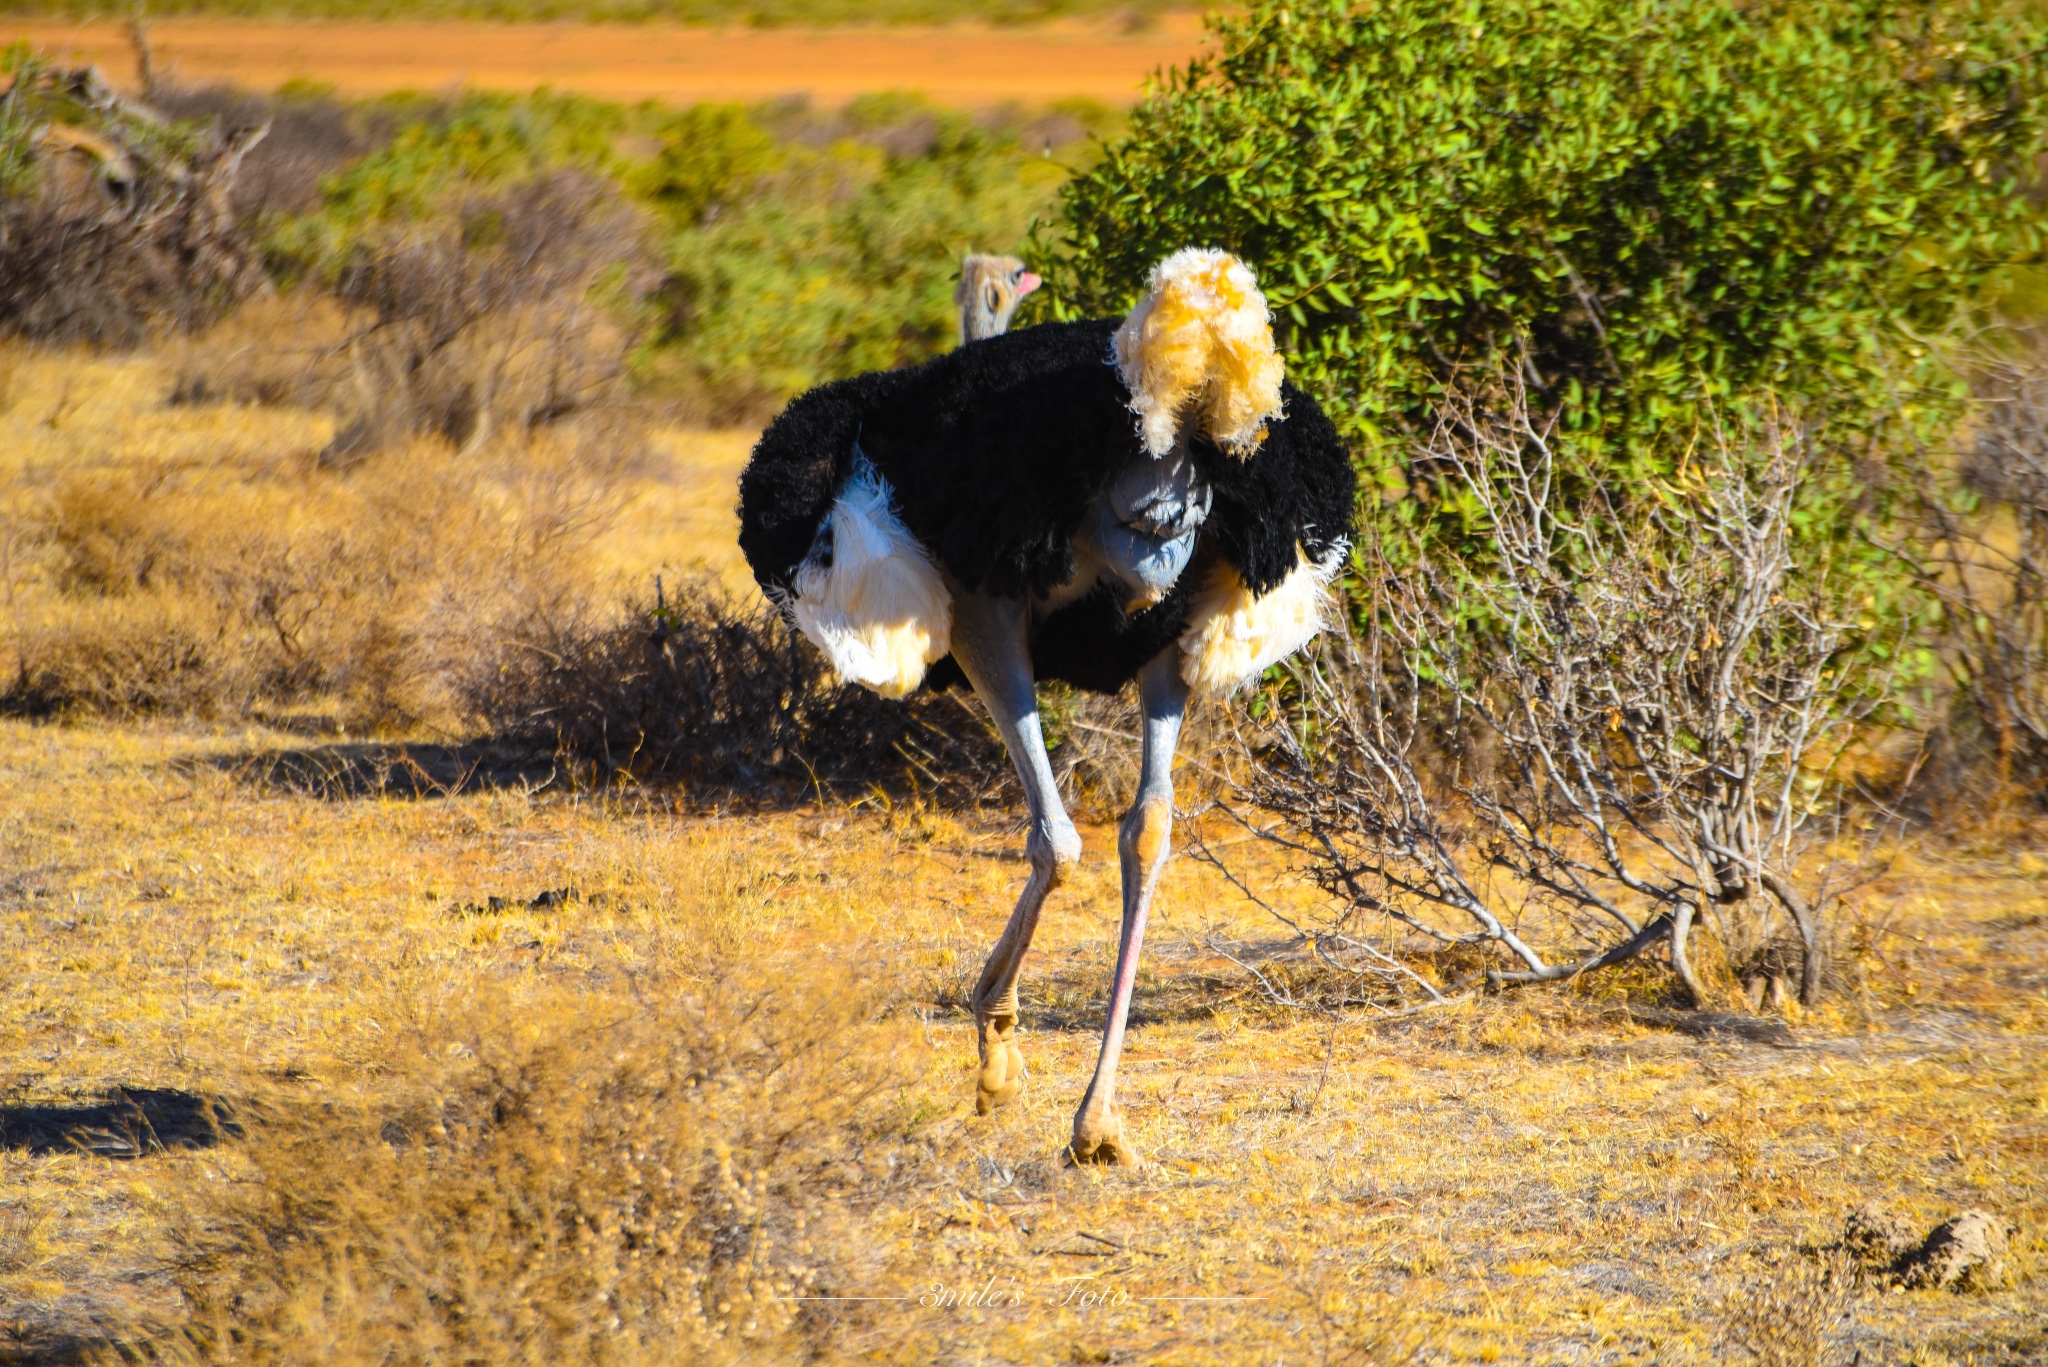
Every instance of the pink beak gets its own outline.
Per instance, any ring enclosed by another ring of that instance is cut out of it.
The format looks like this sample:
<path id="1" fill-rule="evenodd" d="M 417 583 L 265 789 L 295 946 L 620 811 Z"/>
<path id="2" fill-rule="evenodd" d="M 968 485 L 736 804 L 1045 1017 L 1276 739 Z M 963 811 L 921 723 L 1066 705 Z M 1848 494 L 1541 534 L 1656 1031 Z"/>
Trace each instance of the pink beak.
<path id="1" fill-rule="evenodd" d="M 1043 282 L 1039 275 L 1026 271 L 1018 277 L 1016 292 L 1019 299 L 1035 291 Z"/>

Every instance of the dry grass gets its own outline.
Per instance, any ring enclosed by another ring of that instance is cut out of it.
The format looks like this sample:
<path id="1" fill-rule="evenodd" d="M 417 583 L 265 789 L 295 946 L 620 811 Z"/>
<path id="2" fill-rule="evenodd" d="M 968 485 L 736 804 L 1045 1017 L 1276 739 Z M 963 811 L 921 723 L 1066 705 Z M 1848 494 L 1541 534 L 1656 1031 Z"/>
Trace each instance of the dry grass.
<path id="1" fill-rule="evenodd" d="M 482 785 L 438 800 L 322 800 L 257 783 L 277 733 L 9 724 L 0 729 L 1 961 L 9 965 L 0 1049 L 7 1135 L 122 1086 L 228 1098 L 243 1137 L 121 1161 L 0 1140 L 6 1238 L 0 1297 L 28 1342 L 186 1324 L 180 1356 L 261 1361 L 741 1360 L 1323 1362 L 1392 1360 L 1412 1341 L 1429 1361 L 1744 1361 L 1718 1308 L 1758 1283 L 1803 1316 L 1802 1267 L 1860 1201 L 1878 1200 L 1921 1227 L 1975 1204 L 2019 1222 L 2022 1284 L 1990 1295 L 1856 1292 L 1838 1326 L 1787 1325 L 1773 1342 L 1819 1343 L 1823 1361 L 2020 1363 L 2041 1352 L 2042 1144 L 2048 1141 L 2042 859 L 1907 858 L 1860 897 L 1883 926 L 1863 984 L 1775 1043 L 1675 1034 L 1616 978 L 1556 996 L 1484 1000 L 1400 1022 L 1331 1021 L 1276 1010 L 1205 943 L 1272 949 L 1270 927 L 1199 865 L 1172 865 L 1128 1061 L 1128 1119 L 1155 1165 L 1136 1174 L 1062 1170 L 1056 1158 L 1092 1058 L 1116 917 L 1110 831 L 1088 830 L 1092 861 L 1053 907 L 1025 986 L 1031 1090 L 989 1121 L 971 1116 L 972 1030 L 957 1004 L 1023 873 L 1014 830 L 911 809 L 694 815 Z M 985 1286 L 990 1277 L 1020 1305 L 924 1307 L 931 1286 Z M 763 1302 L 797 1287 L 894 1301 Z"/>
<path id="2" fill-rule="evenodd" d="M 715 492 L 744 452 L 744 438 L 670 432 L 651 442 L 610 422 L 516 430 L 470 452 L 428 435 L 333 459 L 334 416 L 322 406 L 318 359 L 344 326 L 329 306 L 275 300 L 159 357 L 99 358 L 15 349 L 0 357 L 0 676 L 7 710 L 37 714 L 174 712 L 233 717 L 257 714 L 355 730 L 394 725 L 464 726 L 463 688 L 532 628 L 608 607 L 661 571 L 700 567 Z M 730 549 L 710 555 L 708 569 L 731 571 Z"/>
<path id="3" fill-rule="evenodd" d="M 703 798 L 729 791 L 908 794 L 971 805 L 1005 795 L 1010 766 L 965 693 L 923 696 L 903 707 L 837 684 L 817 652 L 797 643 L 760 598 L 735 547 L 734 483 L 752 434 L 651 428 L 619 395 L 617 373 L 589 382 L 591 411 L 537 427 L 520 413 L 563 393 L 562 367 L 583 327 L 444 328 L 474 343 L 440 349 L 430 365 L 403 364 L 403 329 L 371 328 L 372 355 L 360 356 L 365 325 L 331 300 L 311 295 L 264 299 L 157 358 L 110 359 L 16 349 L 3 355 L 0 513 L 0 712 L 46 717 L 170 715 L 261 720 L 314 733 L 459 736 L 486 730 L 517 746 L 559 751 L 565 773 L 581 783 L 660 776 Z M 1135 726 L 1128 703 L 1063 694 L 1048 714 L 1057 765 L 1072 800 L 1096 812 L 1114 809 L 1135 782 Z M 494 394 L 495 422 L 465 403 L 477 391 Z M 455 307 L 464 291 L 401 290 Z M 1216 738 L 1198 721 L 1187 748 L 1194 754 Z M 384 368 L 413 377 L 406 385 L 375 379 Z"/>
<path id="4" fill-rule="evenodd" d="M 972 1116 L 973 1035 L 961 1003 L 1024 875 L 1015 819 L 877 792 L 684 811 L 635 788 L 562 786 L 548 757 L 457 743 L 456 659 L 522 613 L 608 604 L 690 564 L 734 578 L 729 488 L 746 436 L 659 432 L 628 462 L 543 437 L 466 458 L 439 440 L 323 463 L 335 425 L 291 395 L 225 388 L 168 404 L 182 374 L 250 375 L 275 322 L 163 359 L 0 352 L 5 676 L 72 680 L 61 722 L 0 719 L 0 1356 L 255 1362 L 1527 1362 L 2020 1363 L 2041 1358 L 2048 1129 L 2048 832 L 2033 826 L 1985 851 L 1909 850 L 1843 907 L 1839 993 L 1791 1022 L 1663 1012 L 1654 968 L 1387 1021 L 1279 1009 L 1218 947 L 1288 983 L 1299 955 L 1210 868 L 1179 859 L 1168 870 L 1125 1059 L 1126 1123 L 1154 1165 L 1137 1172 L 1065 1170 L 1057 1160 L 1094 1057 L 1118 914 L 1112 829 L 1085 825 L 1091 860 L 1053 901 L 1024 985 L 1028 1092 L 989 1120 Z M 1923 1230 L 1972 1205 L 2016 1221 L 2016 1285 L 1971 1295 L 1837 1286 L 1818 1271 L 1849 1210 L 1873 1200 Z M 1054 727 L 1091 738 L 1074 779 L 1103 808 L 1118 785 L 1117 711 L 1062 707 Z M 1258 849 L 1204 832 L 1262 894 L 1300 914 L 1313 894 Z M 279 691 L 292 657 L 257 584 L 314 596 L 296 631 L 325 672 Z M 138 677 L 193 688 L 212 721 L 149 719 Z M 150 673 L 177 632 L 197 663 Z"/>

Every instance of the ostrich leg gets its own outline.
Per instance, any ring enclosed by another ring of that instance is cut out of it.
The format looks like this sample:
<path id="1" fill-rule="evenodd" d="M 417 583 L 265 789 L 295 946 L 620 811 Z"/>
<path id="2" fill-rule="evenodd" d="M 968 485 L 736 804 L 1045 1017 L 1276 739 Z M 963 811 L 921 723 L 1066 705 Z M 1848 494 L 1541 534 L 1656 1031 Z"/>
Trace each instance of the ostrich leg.
<path id="1" fill-rule="evenodd" d="M 1138 675 L 1144 727 L 1141 777 L 1138 794 L 1119 831 L 1123 900 L 1121 937 L 1101 1049 L 1095 1074 L 1074 1121 L 1070 1154 L 1075 1161 L 1135 1165 L 1142 1161 L 1136 1149 L 1125 1139 L 1114 1095 L 1117 1070 L 1133 993 L 1147 915 L 1169 850 L 1173 803 L 1171 768 L 1190 690 L 1180 675 L 1180 649 L 1173 645 L 1147 663 Z"/>
<path id="2" fill-rule="evenodd" d="M 1013 1099 L 1022 1087 L 1023 1059 L 1013 1037 L 1018 1015 L 1016 983 L 1019 969 L 1031 942 L 1044 901 L 1078 860 L 1082 842 L 1061 805 L 1044 744 L 1036 702 L 1034 672 L 1029 654 L 1027 609 L 1024 602 L 956 591 L 951 641 L 953 654 L 994 719 L 1024 788 L 1030 815 L 1027 855 L 1031 872 L 1008 923 L 983 968 L 971 1001 L 978 1029 L 980 1068 L 977 1080 L 977 1113 L 983 1114 Z"/>

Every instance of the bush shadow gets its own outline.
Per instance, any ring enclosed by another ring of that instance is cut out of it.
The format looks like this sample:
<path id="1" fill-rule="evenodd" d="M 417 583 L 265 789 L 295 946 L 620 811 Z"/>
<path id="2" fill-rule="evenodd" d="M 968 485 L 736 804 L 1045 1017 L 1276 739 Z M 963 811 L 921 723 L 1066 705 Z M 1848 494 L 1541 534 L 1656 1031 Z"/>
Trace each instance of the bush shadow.
<path id="1" fill-rule="evenodd" d="M 133 1159 L 168 1150 L 212 1148 L 224 1137 L 239 1137 L 243 1131 L 231 1108 L 219 1099 L 177 1089 L 116 1087 L 99 1101 L 59 1104 L 32 1103 L 0 1105 L 0 1147 L 36 1156 L 79 1152 L 110 1159 Z"/>
<path id="2" fill-rule="evenodd" d="M 337 742 L 272 749 L 250 750 L 175 761 L 171 768 L 188 774 L 204 770 L 221 773 L 256 789 L 335 801 L 372 797 L 447 798 L 480 791 L 514 789 L 536 793 L 558 784 L 565 775 L 552 757 L 530 746 L 479 743 L 427 745 L 378 742 Z"/>

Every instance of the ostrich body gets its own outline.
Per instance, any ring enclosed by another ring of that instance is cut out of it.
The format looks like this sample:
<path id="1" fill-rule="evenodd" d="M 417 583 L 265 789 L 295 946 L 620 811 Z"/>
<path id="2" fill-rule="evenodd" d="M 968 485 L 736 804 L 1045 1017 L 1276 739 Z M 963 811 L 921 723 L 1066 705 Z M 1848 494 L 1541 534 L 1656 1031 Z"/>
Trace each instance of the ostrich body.
<path id="1" fill-rule="evenodd" d="M 1173 755 L 1190 696 L 1226 693 L 1306 642 L 1321 625 L 1326 583 L 1342 561 L 1350 532 L 1356 479 L 1336 431 L 1311 398 L 1283 380 L 1263 300 L 1244 265 L 1221 252 L 1186 251 L 1156 267 L 1147 296 L 1126 320 L 1043 325 L 975 340 L 923 366 L 836 381 L 798 397 L 764 433 L 741 479 L 741 545 L 759 582 L 845 676 L 890 696 L 967 681 L 988 708 L 1019 774 L 1029 810 L 1028 880 L 972 994 L 980 1057 L 976 1108 L 983 1114 L 1018 1095 L 1024 1066 L 1016 1040 L 1018 974 L 1046 899 L 1078 862 L 1082 843 L 1057 794 L 1036 703 L 1035 681 L 1052 678 L 1109 694 L 1136 680 L 1143 714 L 1141 782 L 1118 836 L 1123 898 L 1121 935 L 1097 1069 L 1074 1120 L 1070 1156 L 1077 1162 L 1137 1163 L 1114 1098 L 1117 1070 L 1148 914 L 1170 844 Z"/>

